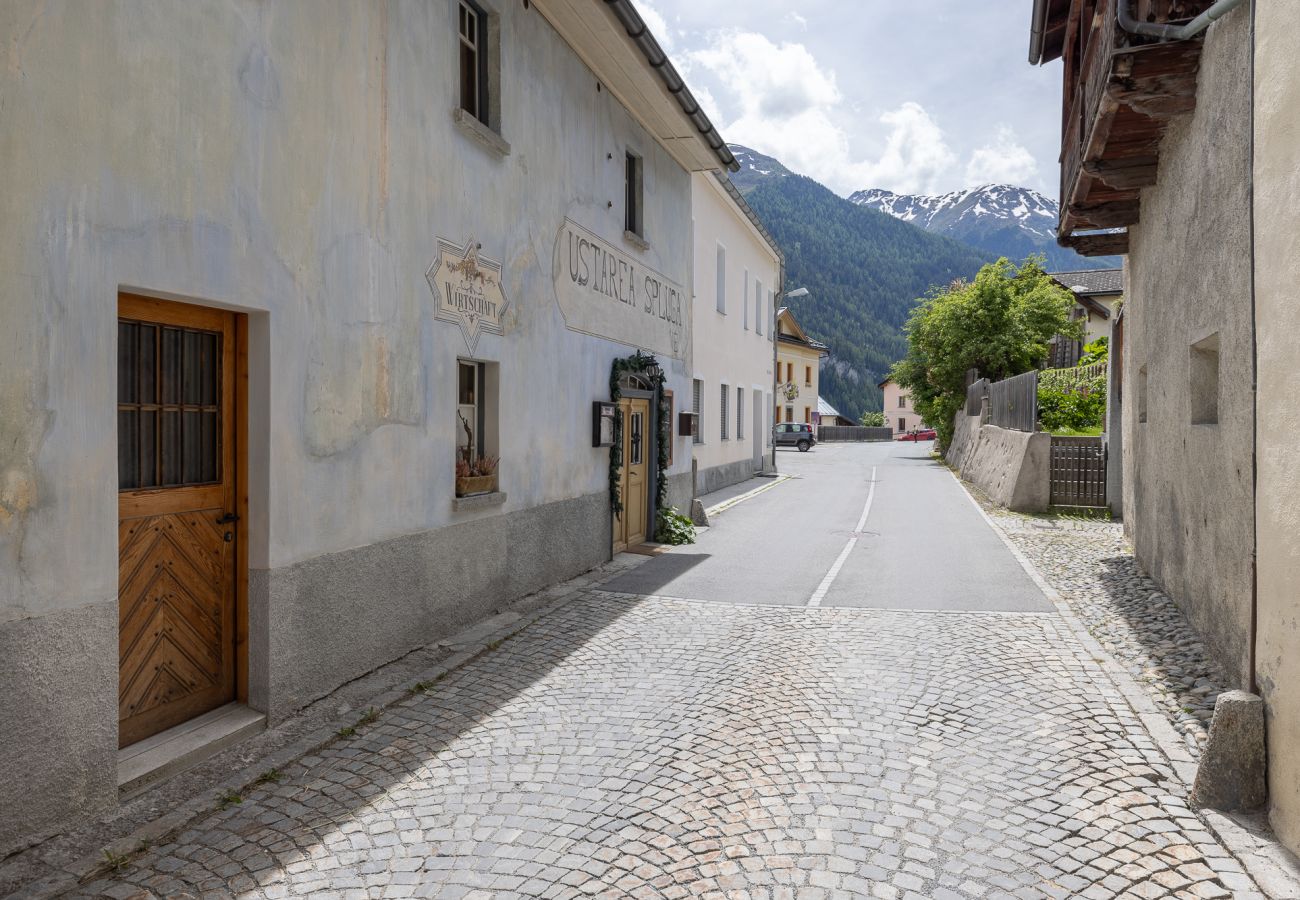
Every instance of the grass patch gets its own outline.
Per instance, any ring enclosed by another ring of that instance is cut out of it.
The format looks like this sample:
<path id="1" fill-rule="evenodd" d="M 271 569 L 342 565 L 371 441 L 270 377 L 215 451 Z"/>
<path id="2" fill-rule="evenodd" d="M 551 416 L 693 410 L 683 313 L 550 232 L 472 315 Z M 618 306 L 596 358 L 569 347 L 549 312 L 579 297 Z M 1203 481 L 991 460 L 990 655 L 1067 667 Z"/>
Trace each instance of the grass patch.
<path id="1" fill-rule="evenodd" d="M 236 805 L 242 804 L 243 800 L 242 796 L 233 791 L 227 791 L 218 798 L 218 802 L 217 809 L 224 810 Z"/>
<path id="2" fill-rule="evenodd" d="M 1100 436 L 1104 433 L 1101 425 L 1081 429 L 1065 427 L 1051 430 L 1047 433 L 1057 436 L 1067 437 L 1084 436 Z"/>
<path id="3" fill-rule="evenodd" d="M 284 779 L 284 774 L 277 768 L 272 768 L 258 776 L 254 783 L 258 785 L 273 784 L 278 784 Z"/>
<path id="4" fill-rule="evenodd" d="M 446 678 L 448 673 L 444 672 L 429 680 L 418 682 L 407 689 L 409 694 L 426 694 L 432 690 L 437 684 Z"/>
<path id="5" fill-rule="evenodd" d="M 357 727 L 363 727 L 374 723 L 379 717 L 379 711 L 372 707 L 367 709 L 357 723 Z"/>
<path id="6" fill-rule="evenodd" d="M 356 728 L 353 726 L 346 726 L 340 729 L 335 733 L 340 737 L 345 738 L 353 736 L 356 734 Z"/>
<path id="7" fill-rule="evenodd" d="M 131 860 L 131 854 L 116 854 L 106 848 L 102 852 L 104 859 L 103 867 L 108 871 L 114 873 L 119 873 L 124 870 Z"/>

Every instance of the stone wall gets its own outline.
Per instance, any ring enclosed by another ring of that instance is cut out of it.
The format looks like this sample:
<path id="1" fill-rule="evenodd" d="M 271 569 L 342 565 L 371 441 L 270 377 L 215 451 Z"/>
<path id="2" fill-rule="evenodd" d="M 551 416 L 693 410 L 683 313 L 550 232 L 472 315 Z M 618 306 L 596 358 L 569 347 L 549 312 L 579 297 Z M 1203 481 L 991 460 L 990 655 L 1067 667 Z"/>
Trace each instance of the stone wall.
<path id="1" fill-rule="evenodd" d="M 1211 26 L 1205 39 L 1194 114 L 1174 120 L 1160 147 L 1159 183 L 1142 191 L 1141 224 L 1132 227 L 1124 314 L 1123 443 L 1123 512 L 1138 561 L 1179 605 L 1238 687 L 1248 687 L 1253 539 L 1253 434 L 1250 197 L 1250 10 L 1243 7 Z M 1209 379 L 1198 365 L 1208 347 L 1217 348 L 1217 379 Z M 1205 422 L 1203 403 L 1217 400 L 1217 422 Z"/>
<path id="2" fill-rule="evenodd" d="M 1040 432 L 1022 432 L 989 425 L 980 425 L 980 418 L 959 412 L 956 418 L 953 442 L 945 458 L 959 470 L 960 476 L 982 490 L 993 501 L 1012 510 L 1023 512 L 1040 512 L 1048 509 L 1050 496 L 1049 470 L 1051 435 Z"/>

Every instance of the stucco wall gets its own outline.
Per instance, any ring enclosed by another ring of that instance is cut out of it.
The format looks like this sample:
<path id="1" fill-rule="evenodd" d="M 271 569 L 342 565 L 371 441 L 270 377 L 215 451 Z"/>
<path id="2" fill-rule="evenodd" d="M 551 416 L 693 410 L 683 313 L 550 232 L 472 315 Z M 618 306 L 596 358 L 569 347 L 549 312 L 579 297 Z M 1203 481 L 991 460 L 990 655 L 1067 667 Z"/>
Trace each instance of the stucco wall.
<path id="1" fill-rule="evenodd" d="M 799 391 L 796 399 L 788 400 L 781 394 L 775 400 L 775 407 L 780 409 L 780 421 L 786 421 L 786 407 L 793 407 L 793 418 L 789 421 L 800 422 L 812 422 L 811 414 L 816 413 L 818 405 L 820 353 L 809 348 L 788 343 L 779 343 L 777 356 L 779 372 L 777 382 L 784 384 L 787 380 L 787 362 L 793 366 L 793 382 Z M 811 368 L 811 386 L 806 380 L 806 366 Z"/>
<path id="2" fill-rule="evenodd" d="M 703 493 L 721 486 L 718 473 L 736 471 L 747 477 L 762 468 L 762 457 L 769 447 L 770 411 L 766 397 L 772 393 L 774 350 L 772 340 L 774 291 L 779 290 L 779 258 L 710 172 L 692 175 L 692 202 L 694 261 L 693 339 L 698 350 L 694 357 L 694 377 L 703 384 L 701 420 L 705 442 L 690 446 L 701 476 L 698 489 Z M 726 247 L 725 314 L 717 311 L 717 245 Z M 728 384 L 728 440 L 721 440 L 721 384 Z M 737 388 L 744 388 L 743 437 L 737 438 Z M 761 283 L 762 323 L 758 321 L 755 292 Z M 755 421 L 755 394 L 764 399 L 756 408 L 762 412 L 761 420 Z"/>
<path id="3" fill-rule="evenodd" d="M 1256 8 L 1254 173 L 1255 269 L 1258 385 L 1256 401 L 1258 450 L 1257 515 L 1258 590 L 1257 657 L 1258 688 L 1266 703 L 1271 821 L 1278 834 L 1292 850 L 1300 852 L 1300 539 L 1300 469 L 1297 465 L 1295 439 L 1300 430 L 1300 373 L 1295 362 L 1296 335 L 1300 334 L 1300 306 L 1296 302 L 1296 285 L 1300 279 L 1300 233 L 1295 220 L 1295 198 L 1300 196 L 1300 172 L 1294 156 L 1300 144 L 1300 33 L 1294 28 L 1292 8 L 1282 3 L 1263 3 Z"/>
<path id="4" fill-rule="evenodd" d="M 1050 500 L 1049 472 L 1051 435 L 1040 432 L 1029 433 L 980 424 L 978 416 L 967 416 L 959 412 L 955 424 L 953 445 L 945 458 L 958 469 L 961 478 L 977 486 L 995 503 L 1019 512 L 1041 512 L 1048 508 Z"/>
<path id="5" fill-rule="evenodd" d="M 919 428 L 924 424 L 921 416 L 913 408 L 910 391 L 905 391 L 892 381 L 887 381 L 882 390 L 885 425 L 889 427 L 894 436 Z M 905 427 L 899 428 L 900 418 Z M 900 406 L 900 397 L 904 399 L 904 403 Z"/>
<path id="6" fill-rule="evenodd" d="M 1240 688 L 1248 685 L 1252 534 L 1252 363 L 1250 307 L 1249 162 L 1250 81 L 1249 9 L 1235 11 L 1210 28 L 1204 46 L 1195 113 L 1174 120 L 1160 148 L 1159 183 L 1142 191 L 1141 225 L 1132 227 L 1125 312 L 1124 443 L 1124 508 L 1126 525 L 1140 563 L 1178 603 Z M 1218 424 L 1192 424 L 1191 345 L 1217 333 L 1219 341 Z M 1139 392 L 1145 379 L 1147 422 L 1139 422 Z"/>
<path id="7" fill-rule="evenodd" d="M 120 288 L 235 309 L 250 314 L 250 565 L 265 605 L 250 609 L 250 645 L 271 653 L 249 663 L 271 697 L 300 698 L 288 649 L 301 635 L 301 603 L 324 603 L 334 624 L 370 621 L 378 608 L 416 628 L 407 641 L 440 635 L 462 615 L 384 555 L 402 542 L 441 547 L 433 533 L 447 525 L 507 536 L 538 507 L 586 508 L 593 520 L 567 530 L 568 512 L 553 519 L 548 539 L 577 544 L 547 563 L 533 545 L 490 541 L 493 553 L 464 567 L 464 593 L 475 598 L 566 574 L 609 553 L 608 506 L 588 501 L 606 490 L 608 452 L 590 447 L 590 403 L 607 397 L 610 363 L 635 348 L 570 329 L 558 310 L 552 269 L 558 231 L 566 217 L 682 286 L 690 285 L 690 177 L 630 116 L 535 10 L 500 2 L 501 130 L 512 151 L 498 156 L 456 126 L 456 4 L 450 0 L 356 3 L 346 0 L 228 0 L 199 4 L 14 0 L 0 5 L 0 103 L 0 169 L 9 175 L 0 202 L 0 639 L 7 651 L 0 717 L 19 752 L 31 754 L 30 784 L 54 784 L 93 763 L 101 769 L 65 790 L 28 798 L 46 822 L 111 799 L 111 779 L 102 777 L 116 745 L 116 633 L 97 624 L 117 604 L 116 313 Z M 499 365 L 500 481 L 509 498 L 503 507 L 457 514 L 452 507 L 457 357 L 470 356 Z M 436 320 L 426 275 L 440 236 L 460 243 L 473 236 L 503 265 L 502 286 L 510 303 L 503 335 L 483 334 L 472 354 L 457 326 Z M 644 157 L 646 250 L 623 239 L 623 154 L 630 147 Z M 317 693 L 403 649 L 377 640 L 336 666 L 307 664 Z M 360 551 L 385 590 L 372 593 L 329 560 Z M 687 340 L 679 359 L 660 358 L 677 398 L 690 396 L 689 308 Z M 690 479 L 689 438 L 675 447 L 674 497 Z M 24 696 L 68 697 L 79 690 L 79 702 L 22 705 Z M 523 567 L 531 574 L 502 587 L 497 570 Z M 306 594 L 293 587 L 307 571 L 323 573 Z M 76 641 L 83 659 L 50 665 L 68 654 L 62 641 Z M 87 690 L 86 666 L 110 682 Z"/>

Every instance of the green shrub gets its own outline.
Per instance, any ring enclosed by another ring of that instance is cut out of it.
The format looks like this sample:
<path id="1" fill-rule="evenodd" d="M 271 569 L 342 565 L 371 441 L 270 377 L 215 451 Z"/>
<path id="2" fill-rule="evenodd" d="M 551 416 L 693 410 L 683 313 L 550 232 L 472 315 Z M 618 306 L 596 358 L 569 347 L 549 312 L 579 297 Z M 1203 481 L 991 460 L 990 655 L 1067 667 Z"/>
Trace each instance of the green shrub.
<path id="1" fill-rule="evenodd" d="M 665 509 L 661 508 L 658 512 L 655 540 L 660 543 L 674 545 L 694 544 L 696 539 L 696 529 L 690 518 L 680 513 L 675 507 Z"/>
<path id="2" fill-rule="evenodd" d="M 1074 430 L 1081 431 L 1102 426 L 1105 413 L 1105 377 L 1098 377 L 1068 389 L 1040 383 L 1038 391 L 1039 420 L 1044 431 Z"/>
<path id="3" fill-rule="evenodd" d="M 863 413 L 860 419 L 860 425 L 867 427 L 883 427 L 885 424 L 884 412 L 876 411 L 878 412 L 867 412 Z"/>

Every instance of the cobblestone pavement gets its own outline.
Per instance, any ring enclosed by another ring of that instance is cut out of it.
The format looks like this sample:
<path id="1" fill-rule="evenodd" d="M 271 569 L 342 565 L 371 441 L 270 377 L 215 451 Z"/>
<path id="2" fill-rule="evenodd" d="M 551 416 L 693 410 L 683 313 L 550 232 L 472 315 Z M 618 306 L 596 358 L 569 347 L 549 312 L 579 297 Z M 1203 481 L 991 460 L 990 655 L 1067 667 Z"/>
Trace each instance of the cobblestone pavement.
<path id="1" fill-rule="evenodd" d="M 1209 658 L 1202 642 L 1177 606 L 1139 567 L 1125 540 L 1121 524 L 1104 520 L 1023 516 L 985 503 L 986 510 L 1052 587 L 1056 589 L 1106 650 L 1139 681 L 1145 683 L 1193 755 L 1198 757 L 1206 738 L 1218 694 L 1229 684 L 1226 674 Z"/>
<path id="2" fill-rule="evenodd" d="M 746 607 L 591 592 L 571 602 L 419 695 L 413 695 L 255 791 L 84 889 L 111 896 L 516 897 L 891 897 L 1258 897 L 1240 868 L 1183 802 L 1184 791 L 1120 696 L 1057 614 L 906 612 L 834 608 Z"/>

